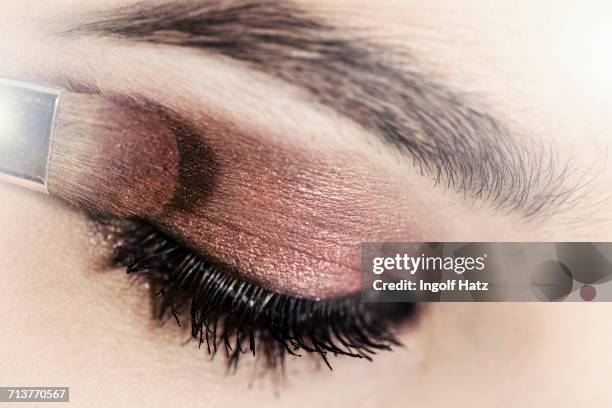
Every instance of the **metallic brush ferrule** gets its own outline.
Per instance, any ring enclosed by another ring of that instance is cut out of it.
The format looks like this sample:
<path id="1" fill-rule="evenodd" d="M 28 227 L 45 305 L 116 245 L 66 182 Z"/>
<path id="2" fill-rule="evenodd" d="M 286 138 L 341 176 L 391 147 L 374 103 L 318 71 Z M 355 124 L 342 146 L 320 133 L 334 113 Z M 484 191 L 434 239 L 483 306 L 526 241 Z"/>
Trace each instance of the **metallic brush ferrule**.
<path id="1" fill-rule="evenodd" d="M 47 192 L 47 182 L 49 158 L 55 117 L 60 94 L 60 90 L 9 79 L 0 78 L 0 179 L 38 191 Z"/>

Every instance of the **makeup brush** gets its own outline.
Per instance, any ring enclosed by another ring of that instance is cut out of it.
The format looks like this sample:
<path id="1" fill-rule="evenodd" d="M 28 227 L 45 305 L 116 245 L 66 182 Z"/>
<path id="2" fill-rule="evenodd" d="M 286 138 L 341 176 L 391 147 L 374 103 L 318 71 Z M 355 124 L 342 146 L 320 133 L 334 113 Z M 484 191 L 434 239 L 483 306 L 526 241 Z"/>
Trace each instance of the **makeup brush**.
<path id="1" fill-rule="evenodd" d="M 166 202 L 173 196 L 177 178 L 179 158 L 175 130 L 160 114 L 125 98 L 112 98 L 91 94 L 74 93 L 9 79 L 0 78 L 0 179 L 34 190 L 51 194 L 73 203 L 96 211 L 122 216 L 159 213 Z"/>

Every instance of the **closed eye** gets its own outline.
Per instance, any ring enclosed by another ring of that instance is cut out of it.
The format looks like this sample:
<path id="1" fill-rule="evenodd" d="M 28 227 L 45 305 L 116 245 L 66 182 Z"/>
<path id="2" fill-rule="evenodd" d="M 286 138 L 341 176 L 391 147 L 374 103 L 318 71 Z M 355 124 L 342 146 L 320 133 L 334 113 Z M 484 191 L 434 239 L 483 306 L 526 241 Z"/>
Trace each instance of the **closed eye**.
<path id="1" fill-rule="evenodd" d="M 213 356 L 219 352 L 226 354 L 229 366 L 235 369 L 243 354 L 262 355 L 269 369 L 283 365 L 288 356 L 300 357 L 306 354 L 318 355 L 331 370 L 330 356 L 346 356 L 371 360 L 376 353 L 400 345 L 394 334 L 399 325 L 415 319 L 417 308 L 415 303 L 361 303 L 359 293 L 336 298 L 320 300 L 305 299 L 279 293 L 243 279 L 218 262 L 197 254 L 153 227 L 139 222 L 122 221 L 94 216 L 99 225 L 112 231 L 117 242 L 111 260 L 112 264 L 126 267 L 129 274 L 148 283 L 154 296 L 157 317 L 164 322 L 173 320 L 180 325 L 187 325 L 191 336 Z"/>

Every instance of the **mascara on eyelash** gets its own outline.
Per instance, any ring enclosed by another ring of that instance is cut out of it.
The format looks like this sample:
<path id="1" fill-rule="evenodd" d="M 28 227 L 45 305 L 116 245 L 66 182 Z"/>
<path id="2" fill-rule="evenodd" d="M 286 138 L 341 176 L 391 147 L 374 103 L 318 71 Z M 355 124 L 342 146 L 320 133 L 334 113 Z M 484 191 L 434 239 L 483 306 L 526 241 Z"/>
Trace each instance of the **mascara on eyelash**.
<path id="1" fill-rule="evenodd" d="M 33 190 L 57 196 L 67 201 L 99 212 L 117 216 L 153 215 L 159 212 L 167 201 L 172 197 L 178 176 L 179 154 L 175 135 L 160 116 L 144 110 L 127 100 L 91 94 L 76 93 L 0 77 L 0 179 Z"/>
<path id="2" fill-rule="evenodd" d="M 228 368 L 235 370 L 244 355 L 263 356 L 267 368 L 271 369 L 283 367 L 286 359 L 308 355 L 318 357 L 331 370 L 331 356 L 341 356 L 371 360 L 381 351 L 388 351 L 402 345 L 394 333 L 399 325 L 418 322 L 419 311 L 415 303 L 385 302 L 365 303 L 360 301 L 360 296 L 354 295 L 320 301 L 282 294 L 241 279 L 214 262 L 191 251 L 156 229 L 139 222 L 98 219 L 99 227 L 111 229 L 118 239 L 111 260 L 111 265 L 124 267 L 133 278 L 147 282 L 151 291 L 155 314 L 162 324 L 172 320 L 191 331 L 191 338 L 213 358 L 219 351 L 227 357 Z"/>

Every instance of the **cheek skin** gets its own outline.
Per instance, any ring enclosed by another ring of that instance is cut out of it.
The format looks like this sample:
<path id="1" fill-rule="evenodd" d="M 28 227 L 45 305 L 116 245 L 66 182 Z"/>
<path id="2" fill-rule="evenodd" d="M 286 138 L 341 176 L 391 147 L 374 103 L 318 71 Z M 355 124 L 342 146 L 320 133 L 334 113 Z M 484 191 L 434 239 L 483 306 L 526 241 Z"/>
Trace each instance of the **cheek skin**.
<path id="1" fill-rule="evenodd" d="M 348 153 L 309 151 L 299 148 L 267 144 L 259 138 L 215 125 L 207 125 L 206 149 L 199 140 L 180 141 L 183 170 L 176 196 L 153 221 L 173 231 L 189 245 L 234 269 L 245 278 L 281 292 L 301 297 L 318 298 L 341 296 L 360 290 L 360 242 L 377 240 L 420 241 L 423 237 L 422 228 L 415 218 L 415 201 L 406 200 L 406 187 L 399 184 L 397 175 L 384 168 L 376 166 L 360 153 Z"/>

